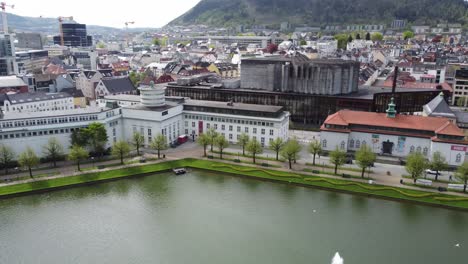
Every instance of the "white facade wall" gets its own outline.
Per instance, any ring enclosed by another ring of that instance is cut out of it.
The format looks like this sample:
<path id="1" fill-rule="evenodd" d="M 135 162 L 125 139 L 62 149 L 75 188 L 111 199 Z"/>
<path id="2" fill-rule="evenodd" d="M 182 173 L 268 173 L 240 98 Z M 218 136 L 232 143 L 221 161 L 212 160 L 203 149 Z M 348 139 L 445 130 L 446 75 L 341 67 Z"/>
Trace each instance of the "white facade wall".
<path id="1" fill-rule="evenodd" d="M 121 116 L 118 109 L 104 111 L 68 111 L 69 114 L 60 115 L 40 116 L 34 116 L 17 119 L 0 120 L 0 144 L 4 144 L 12 148 L 17 155 L 26 150 L 27 147 L 31 147 L 38 156 L 43 156 L 43 149 L 50 138 L 55 137 L 63 145 L 65 154 L 67 154 L 71 145 L 71 135 L 73 130 L 85 127 L 94 122 L 99 122 L 105 125 L 108 137 L 108 142 L 106 147 L 111 147 L 113 142 L 122 139 L 121 122 Z"/>
<path id="2" fill-rule="evenodd" d="M 265 118 L 249 116 L 230 115 L 224 114 L 211 113 L 191 111 L 184 111 L 184 129 L 185 134 L 199 136 L 200 132 L 204 132 L 211 128 L 215 128 L 216 131 L 225 136 L 225 137 L 231 144 L 235 144 L 238 142 L 238 138 L 242 133 L 246 133 L 250 138 L 254 138 L 265 146 L 269 146 L 269 142 L 279 137 L 286 141 L 289 135 L 289 113 L 287 113 L 278 118 Z"/>
<path id="3" fill-rule="evenodd" d="M 403 136 L 393 135 L 377 134 L 358 132 L 342 133 L 326 131 L 321 131 L 321 141 L 323 150 L 328 151 L 332 151 L 337 147 L 345 151 L 356 151 L 364 144 L 370 147 L 375 154 L 383 154 L 383 142 L 393 142 L 392 156 L 405 158 L 412 152 L 420 152 L 429 159 L 431 158 L 433 153 L 439 150 L 446 159 L 449 165 L 456 166 L 460 165 L 465 159 L 467 148 L 465 145 L 438 142 L 434 142 L 429 138 L 424 138 Z"/>
<path id="4" fill-rule="evenodd" d="M 183 106 L 179 104 L 178 106 L 162 111 L 141 110 L 129 108 L 122 108 L 122 114 L 123 122 L 122 122 L 124 138 L 130 140 L 134 132 L 140 132 L 145 138 L 145 146 L 149 146 L 150 142 L 156 135 L 161 134 L 165 135 L 168 143 L 175 141 L 179 136 L 183 134 L 183 118 L 182 114 Z"/>

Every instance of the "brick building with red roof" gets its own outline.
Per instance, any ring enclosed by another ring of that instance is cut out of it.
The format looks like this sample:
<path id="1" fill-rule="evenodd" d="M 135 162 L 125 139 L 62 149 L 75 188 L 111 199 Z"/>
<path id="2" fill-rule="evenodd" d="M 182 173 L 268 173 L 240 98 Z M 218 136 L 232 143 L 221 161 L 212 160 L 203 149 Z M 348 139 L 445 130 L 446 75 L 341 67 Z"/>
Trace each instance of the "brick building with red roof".
<path id="1" fill-rule="evenodd" d="M 327 118 L 321 127 L 321 138 L 322 148 L 326 151 L 332 151 L 337 147 L 346 151 L 356 151 L 363 145 L 368 145 L 377 154 L 404 158 L 409 154 L 413 152 L 420 152 L 428 158 L 432 157 L 432 153 L 439 151 L 445 156 L 449 165 L 456 166 L 461 164 L 465 159 L 468 143 L 464 139 L 465 136 L 462 130 L 455 125 L 451 120 L 443 117 L 430 117 L 424 116 L 402 115 L 397 114 L 395 110 L 395 104 L 390 103 L 387 113 L 378 113 L 346 110 L 342 110 L 331 115 Z"/>

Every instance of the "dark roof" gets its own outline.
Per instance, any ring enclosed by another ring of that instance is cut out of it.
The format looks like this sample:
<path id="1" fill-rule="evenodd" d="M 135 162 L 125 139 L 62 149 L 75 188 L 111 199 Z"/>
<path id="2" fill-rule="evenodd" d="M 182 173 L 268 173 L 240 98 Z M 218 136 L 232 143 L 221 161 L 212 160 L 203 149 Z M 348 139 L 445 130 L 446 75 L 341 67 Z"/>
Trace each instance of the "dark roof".
<path id="1" fill-rule="evenodd" d="M 102 79 L 102 83 L 103 83 L 110 93 L 118 93 L 131 92 L 135 91 L 135 88 L 133 84 L 128 77 L 123 77 L 125 78 L 106 78 Z"/>
<path id="2" fill-rule="evenodd" d="M 80 97 L 84 97 L 83 93 L 82 91 L 75 88 L 65 88 L 61 90 L 61 92 L 69 94 L 75 98 Z"/>
<path id="3" fill-rule="evenodd" d="M 444 94 L 441 92 L 439 96 L 437 96 L 427 104 L 423 106 L 424 111 L 427 115 L 432 116 L 441 116 L 451 118 L 455 118 L 455 116 L 453 112 L 450 108 L 446 101 L 445 102 Z"/>
<path id="4" fill-rule="evenodd" d="M 71 97 L 71 95 L 67 93 L 59 92 L 61 93 L 50 93 L 37 92 L 33 93 L 25 93 L 13 94 L 7 95 L 8 99 L 9 100 L 11 104 L 19 104 L 31 102 L 45 101 L 48 100 L 63 98 Z"/>
<path id="5" fill-rule="evenodd" d="M 461 69 L 463 70 L 457 70 L 456 73 L 455 77 L 457 78 L 468 79 L 468 70 L 467 70 Z"/>

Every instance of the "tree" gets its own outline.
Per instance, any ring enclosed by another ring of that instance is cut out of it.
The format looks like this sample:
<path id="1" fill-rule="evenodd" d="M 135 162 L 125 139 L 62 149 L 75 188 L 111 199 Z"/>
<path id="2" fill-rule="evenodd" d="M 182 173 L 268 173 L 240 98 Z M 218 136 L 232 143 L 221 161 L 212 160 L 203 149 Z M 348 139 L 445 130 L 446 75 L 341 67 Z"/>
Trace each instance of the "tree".
<path id="1" fill-rule="evenodd" d="M 71 145 L 78 145 L 83 147 L 87 145 L 87 141 L 83 134 L 84 133 L 80 133 L 80 130 L 76 129 L 71 133 Z"/>
<path id="2" fill-rule="evenodd" d="M 340 166 L 344 164 L 345 164 L 346 158 L 346 152 L 338 148 L 338 146 L 334 149 L 336 150 L 331 151 L 329 155 L 330 157 L 330 162 L 335 165 L 334 170 L 334 174 L 337 174 L 338 168 Z"/>
<path id="3" fill-rule="evenodd" d="M 283 139 L 282 139 L 278 137 L 279 138 L 277 138 L 270 142 L 269 146 L 270 150 L 274 151 L 276 154 L 276 160 L 279 160 L 279 154 L 281 150 L 284 145 Z"/>
<path id="4" fill-rule="evenodd" d="M 43 151 L 45 156 L 53 162 L 53 166 L 56 167 L 56 163 L 58 159 L 64 155 L 63 148 L 63 147 L 59 141 L 54 137 L 50 138 L 49 137 L 48 143 L 44 146 L 44 150 Z"/>
<path id="5" fill-rule="evenodd" d="M 246 146 L 246 148 L 247 152 L 251 154 L 253 159 L 253 162 L 255 165 L 256 161 L 256 155 L 259 154 L 263 153 L 263 148 L 260 142 L 255 139 L 250 139 L 252 140 L 249 140 Z"/>
<path id="6" fill-rule="evenodd" d="M 93 122 L 86 128 L 81 129 L 80 132 L 82 138 L 86 139 L 86 144 L 90 147 L 92 152 L 98 154 L 98 153 L 102 155 L 105 149 L 105 145 L 107 142 L 108 138 L 107 133 L 105 127 L 102 123 L 94 122 Z"/>
<path id="7" fill-rule="evenodd" d="M 132 145 L 135 146 L 137 153 L 138 157 L 140 154 L 140 149 L 144 144 L 144 137 L 141 133 L 137 132 L 134 132 L 132 138 Z"/>
<path id="8" fill-rule="evenodd" d="M 357 33 L 356 35 L 356 39 L 359 40 L 361 39 L 360 33 Z"/>
<path id="9" fill-rule="evenodd" d="M 209 139 L 210 146 L 211 146 L 210 150 L 213 151 L 213 147 L 215 143 L 215 140 L 219 134 L 214 128 L 209 128 L 206 133 Z"/>
<path id="10" fill-rule="evenodd" d="M 338 34 L 333 37 L 338 41 L 338 48 L 342 49 L 346 49 L 347 45 L 348 36 L 345 34 Z"/>
<path id="11" fill-rule="evenodd" d="M 409 31 L 404 31 L 403 33 L 403 37 L 405 40 L 410 39 L 414 37 L 414 33 L 413 32 L 408 30 Z"/>
<path id="12" fill-rule="evenodd" d="M 278 51 L 278 45 L 274 44 L 276 43 L 272 43 L 268 45 L 266 49 L 266 53 L 267 52 L 271 54 L 276 53 L 274 52 Z"/>
<path id="13" fill-rule="evenodd" d="M 347 41 L 349 43 L 353 41 L 353 37 L 350 35 L 349 34 Z"/>
<path id="14" fill-rule="evenodd" d="M 158 38 L 154 38 L 152 44 L 156 46 L 161 46 L 161 43 L 159 39 Z"/>
<path id="15" fill-rule="evenodd" d="M 152 139 L 151 148 L 157 150 L 158 158 L 159 160 L 160 156 L 160 151 L 167 149 L 168 145 L 167 142 L 167 138 L 162 134 L 157 134 L 153 140 Z"/>
<path id="16" fill-rule="evenodd" d="M 437 151 L 433 153 L 431 161 L 429 163 L 429 168 L 434 171 L 436 171 L 436 172 L 435 180 L 437 181 L 438 180 L 439 172 L 440 171 L 446 170 L 448 168 L 448 164 L 445 158 L 442 154 L 441 152 Z"/>
<path id="17" fill-rule="evenodd" d="M 365 36 L 365 40 L 368 40 L 366 41 L 371 40 L 371 36 L 369 32 L 367 32 Z"/>
<path id="18" fill-rule="evenodd" d="M 96 48 L 103 49 L 106 47 L 104 43 L 100 42 L 96 45 Z"/>
<path id="19" fill-rule="evenodd" d="M 112 155 L 116 157 L 120 158 L 121 164 L 124 164 L 124 157 L 125 157 L 129 154 L 130 150 L 130 145 L 125 141 L 121 140 L 116 142 L 115 142 L 113 146 L 112 147 Z"/>
<path id="20" fill-rule="evenodd" d="M 19 157 L 18 161 L 21 167 L 28 168 L 30 177 L 33 178 L 32 171 L 32 167 L 33 167 L 39 164 L 39 159 L 32 148 L 28 147 L 27 147 L 25 151 L 20 154 Z"/>
<path id="21" fill-rule="evenodd" d="M 215 144 L 218 148 L 220 153 L 220 159 L 222 159 L 223 150 L 229 146 L 229 143 L 223 135 L 219 134 L 216 138 L 215 140 Z"/>
<path id="22" fill-rule="evenodd" d="M 375 42 L 380 41 L 384 40 L 383 39 L 383 35 L 379 32 L 376 32 L 372 34 L 371 39 L 371 40 Z"/>
<path id="23" fill-rule="evenodd" d="M 8 174 L 8 167 L 13 160 L 15 156 L 15 154 L 13 150 L 10 147 L 3 144 L 1 144 L 0 147 L 0 164 L 4 167 L 5 171 L 5 174 Z"/>
<path id="24" fill-rule="evenodd" d="M 284 159 L 288 160 L 289 165 L 289 169 L 292 169 L 292 161 L 294 161 L 298 159 L 299 158 L 299 154 L 302 148 L 301 146 L 296 139 L 289 139 L 284 146 L 281 151 L 281 155 Z"/>
<path id="25" fill-rule="evenodd" d="M 464 97 L 460 97 L 456 99 L 456 105 L 459 107 L 464 107 L 465 105 L 465 99 Z"/>
<path id="26" fill-rule="evenodd" d="M 318 155 L 320 154 L 322 150 L 322 146 L 320 142 L 318 140 L 314 140 L 309 144 L 308 149 L 308 150 L 313 156 L 313 165 L 315 165 L 316 155 Z"/>
<path id="27" fill-rule="evenodd" d="M 77 145 L 73 145 L 70 150 L 70 152 L 68 156 L 68 159 L 72 161 L 75 161 L 77 164 L 78 171 L 80 171 L 80 161 L 85 159 L 88 158 L 89 154 L 88 153 L 84 147 Z"/>
<path id="28" fill-rule="evenodd" d="M 204 133 L 202 133 L 202 135 L 201 133 L 197 139 L 197 143 L 201 146 L 203 147 L 204 151 L 204 157 L 208 156 L 206 151 L 207 147 L 210 143 L 210 139 L 208 135 Z"/>
<path id="29" fill-rule="evenodd" d="M 467 192 L 466 191 L 468 183 L 468 162 L 465 161 L 462 165 L 459 166 L 455 174 L 456 179 L 457 179 L 462 182 L 463 182 L 464 186 L 463 192 Z"/>
<path id="30" fill-rule="evenodd" d="M 307 41 L 303 39 L 301 40 L 300 41 L 300 45 L 303 46 L 307 45 Z"/>
<path id="31" fill-rule="evenodd" d="M 408 155 L 406 163 L 405 168 L 407 171 L 411 176 L 416 183 L 416 179 L 420 177 L 424 172 L 424 171 L 427 167 L 427 162 L 425 157 L 421 153 L 417 152 L 416 153 L 412 153 Z"/>
<path id="32" fill-rule="evenodd" d="M 356 153 L 356 161 L 358 165 L 362 170 L 361 175 L 362 178 L 364 178 L 365 169 L 369 167 L 374 163 L 376 159 L 376 155 L 369 146 L 365 145 L 362 145 L 358 151 Z"/>
<path id="33" fill-rule="evenodd" d="M 238 143 L 242 148 L 242 155 L 245 156 L 245 151 L 246 145 L 247 145 L 249 141 L 249 137 L 246 133 L 242 133 L 239 137 Z"/>

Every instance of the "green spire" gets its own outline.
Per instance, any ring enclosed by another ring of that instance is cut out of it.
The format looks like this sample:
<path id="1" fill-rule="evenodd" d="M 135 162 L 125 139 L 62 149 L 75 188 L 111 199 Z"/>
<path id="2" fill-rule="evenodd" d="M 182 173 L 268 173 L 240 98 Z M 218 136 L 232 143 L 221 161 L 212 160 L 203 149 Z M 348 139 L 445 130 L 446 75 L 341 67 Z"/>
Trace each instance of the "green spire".
<path id="1" fill-rule="evenodd" d="M 396 106 L 394 102 L 394 98 L 392 96 L 390 103 L 388 105 L 388 109 L 386 111 L 388 119 L 389 118 L 395 118 L 397 113 L 395 109 L 395 105 Z"/>

